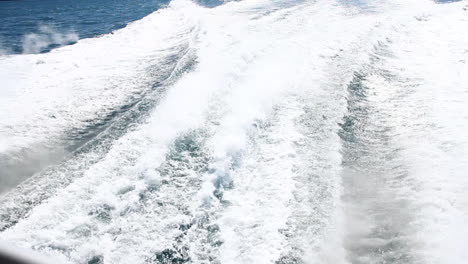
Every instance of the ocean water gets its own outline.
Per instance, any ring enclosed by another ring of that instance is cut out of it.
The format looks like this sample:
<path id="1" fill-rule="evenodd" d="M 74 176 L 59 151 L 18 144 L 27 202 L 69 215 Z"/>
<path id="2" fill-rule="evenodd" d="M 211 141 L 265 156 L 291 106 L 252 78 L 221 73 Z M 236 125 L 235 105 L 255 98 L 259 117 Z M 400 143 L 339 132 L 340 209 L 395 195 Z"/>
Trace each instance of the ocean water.
<path id="1" fill-rule="evenodd" d="M 3 49 L 3 53 L 35 53 L 46 52 L 56 47 L 74 43 L 83 38 L 94 37 L 112 32 L 125 26 L 130 22 L 140 19 L 168 3 L 166 0 L 104 0 L 100 1 L 84 0 L 77 1 L 69 0 L 22 0 L 18 1 L 0 1 L 0 44 Z"/>
<path id="2" fill-rule="evenodd" d="M 123 6 L 114 11 L 95 8 L 94 2 L 67 9 L 71 14 L 44 22 L 34 15 L 29 29 L 12 29 L 28 19 L 14 22 L 14 13 L 27 15 L 28 11 L 11 8 L 15 3 L 27 5 L 28 1 L 0 2 L 12 26 L 2 32 L 5 54 L 0 56 L 0 252 L 3 244 L 34 251 L 56 263 L 120 263 L 313 264 L 465 264 L 468 258 L 466 239 L 468 235 L 468 76 L 468 1 L 391 0 L 365 1 L 322 0 L 198 2 L 187 0 L 173 0 L 167 3 L 143 2 L 151 8 Z M 47 46 L 26 45 L 30 33 L 47 36 Z M 78 16 L 96 17 L 97 24 L 79 26 Z M 110 19 L 95 15 L 110 13 Z"/>

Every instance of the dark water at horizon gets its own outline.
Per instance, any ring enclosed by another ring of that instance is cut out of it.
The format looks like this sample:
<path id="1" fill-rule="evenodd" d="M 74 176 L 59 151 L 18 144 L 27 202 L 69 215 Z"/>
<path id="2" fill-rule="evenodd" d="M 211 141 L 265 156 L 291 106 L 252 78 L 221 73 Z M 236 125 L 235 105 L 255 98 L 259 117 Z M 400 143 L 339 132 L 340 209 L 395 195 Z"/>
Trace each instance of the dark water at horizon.
<path id="1" fill-rule="evenodd" d="M 11 53 L 15 54 L 22 53 L 35 53 L 46 52 L 56 47 L 73 43 L 80 39 L 109 33 L 115 30 L 125 27 L 128 23 L 142 18 L 167 4 L 170 0 L 82 0 L 78 1 L 70 0 L 23 0 L 21 1 L 0 1 L 0 54 Z"/>

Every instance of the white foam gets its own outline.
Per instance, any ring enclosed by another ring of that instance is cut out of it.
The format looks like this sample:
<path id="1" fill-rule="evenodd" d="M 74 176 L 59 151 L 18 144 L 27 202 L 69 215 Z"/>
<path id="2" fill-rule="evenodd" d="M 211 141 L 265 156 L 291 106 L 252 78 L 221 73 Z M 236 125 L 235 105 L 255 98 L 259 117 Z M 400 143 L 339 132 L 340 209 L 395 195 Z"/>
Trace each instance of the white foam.
<path id="1" fill-rule="evenodd" d="M 77 44 L 56 49 L 46 54 L 17 55 L 0 58 L 0 78 L 2 82 L 2 88 L 0 92 L 0 136 L 8 142 L 7 148 L 13 150 L 30 147 L 34 144 L 54 141 L 68 130 L 92 125 L 91 121 L 104 117 L 120 105 L 124 105 L 147 89 L 152 77 L 148 73 L 152 65 L 156 65 L 164 60 L 165 56 L 170 56 L 178 45 L 187 45 L 191 37 L 190 32 L 195 24 L 190 22 L 191 18 L 173 8 L 167 8 L 156 12 L 139 21 L 133 22 L 125 28 L 98 38 L 80 40 Z M 45 27 L 46 34 L 56 34 Z M 57 38 L 67 39 L 67 37 L 58 36 Z"/>
<path id="2" fill-rule="evenodd" d="M 409 23 L 394 49 L 398 58 L 396 67 L 402 67 L 404 75 L 416 79 L 417 85 L 413 89 L 414 93 L 411 97 L 412 101 L 403 107 L 407 108 L 406 120 L 399 124 L 401 131 L 400 139 L 410 166 L 411 177 L 419 184 L 413 198 L 417 219 L 410 225 L 418 230 L 417 236 L 423 246 L 420 253 L 428 263 L 464 263 L 468 257 L 464 239 L 468 235 L 465 230 L 468 223 L 468 198 L 465 191 L 468 187 L 466 173 L 468 166 L 468 144 L 466 133 L 468 126 L 468 110 L 466 106 L 468 91 L 466 72 L 468 72 L 468 53 L 466 49 L 468 38 L 461 33 L 468 25 L 466 18 L 466 1 L 443 5 L 428 4 L 421 9 L 413 22 Z"/>
<path id="3" fill-rule="evenodd" d="M 466 236 L 463 227 L 467 225 L 467 198 L 461 190 L 467 189 L 466 173 L 467 159 L 465 130 L 467 125 L 467 108 L 463 104 L 466 100 L 467 84 L 463 73 L 468 70 L 466 62 L 467 55 L 464 50 L 468 40 L 460 32 L 466 25 L 464 2 L 441 5 L 426 1 L 401 2 L 388 22 L 394 25 L 385 32 L 388 41 L 383 48 L 387 55 L 382 56 L 373 64 L 374 71 L 366 69 L 369 74 L 364 83 L 369 89 L 365 104 L 372 106 L 367 121 L 387 129 L 391 137 L 389 147 L 393 148 L 394 157 L 381 159 L 374 169 L 369 161 L 367 172 L 357 176 L 347 175 L 358 179 L 359 188 L 370 194 L 367 205 L 363 195 L 349 211 L 359 214 L 359 207 L 365 208 L 359 219 L 349 218 L 356 227 L 348 229 L 350 233 L 378 233 L 379 221 L 394 233 L 395 238 L 369 239 L 365 248 L 389 248 L 388 256 L 399 256 L 398 261 L 404 262 L 408 258 L 426 263 L 462 263 L 467 259 L 464 250 L 465 244 L 461 238 Z M 383 260 L 383 254 L 360 260 L 364 263 Z M 389 215 L 384 219 L 374 221 L 372 215 Z M 392 243 L 400 243 L 405 250 L 392 247 Z M 394 225 L 402 222 L 401 216 L 405 216 L 403 225 Z M 349 243 L 358 244 L 357 238 Z M 379 151 L 376 144 L 374 151 Z"/>
<path id="4" fill-rule="evenodd" d="M 412 248 L 425 263 L 461 263 L 465 257 L 462 227 L 466 225 L 466 153 L 466 99 L 466 88 L 462 75 L 466 68 L 461 49 L 467 40 L 461 32 L 465 25 L 460 3 L 443 7 L 425 3 L 424 10 L 404 2 L 386 5 L 373 14 L 327 1 L 320 1 L 289 6 L 267 1 L 232 2 L 213 9 L 206 9 L 182 0 L 177 0 L 168 7 L 111 35 L 88 40 L 41 55 L 26 55 L 1 58 L 0 76 L 7 77 L 7 89 L 3 89 L 0 126 L 10 148 L 24 146 L 59 134 L 124 101 L 127 95 L 140 90 L 140 77 L 146 76 L 145 67 L 154 64 L 179 42 L 189 43 L 197 55 L 197 66 L 172 85 L 146 121 L 116 141 L 103 159 L 83 172 L 83 176 L 31 211 L 27 217 L 0 235 L 2 239 L 76 263 L 88 262 L 93 256 L 103 256 L 108 263 L 142 263 L 167 248 L 184 248 L 193 263 L 200 263 L 212 257 L 224 263 L 273 263 L 281 257 L 302 259 L 306 263 L 348 263 L 344 241 L 347 229 L 356 230 L 368 223 L 366 218 L 347 223 L 341 210 L 341 148 L 337 124 L 346 113 L 346 86 L 354 72 L 369 62 L 369 52 L 377 41 L 390 35 L 392 42 L 389 46 L 396 56 L 383 64 L 411 80 L 422 80 L 420 85 L 394 109 L 385 104 L 381 108 L 391 116 L 388 121 L 398 132 L 391 142 L 399 147 L 416 185 L 395 190 L 396 195 L 408 195 L 416 219 L 408 224 L 419 247 Z M 197 165 L 206 166 L 207 171 L 188 166 L 195 160 L 182 161 L 183 177 L 161 173 L 161 167 L 168 159 L 176 141 L 188 132 L 205 130 L 203 152 L 208 158 Z M 392 95 L 395 88 L 405 92 L 405 86 L 391 85 L 376 77 L 367 81 L 376 88 L 375 103 Z M 219 224 L 218 234 L 223 243 L 219 248 L 211 243 L 214 235 L 207 230 L 208 225 Z M 212 192 L 221 188 L 229 205 L 223 204 Z M 431 13 L 427 25 L 410 15 Z M 193 43 L 185 37 L 192 28 L 197 28 Z M 451 23 L 444 22 L 444 12 L 452 12 Z M 416 120 L 415 126 L 407 126 L 408 120 Z M 210 223 L 197 222 L 202 215 Z M 426 168 L 427 161 L 440 165 Z M 182 231 L 180 226 L 191 226 L 189 231 Z M 437 61 L 437 67 L 427 65 L 433 60 Z M 16 135 L 21 135 L 23 141 L 14 141 Z M 52 113 L 60 118 L 47 118 Z M 381 241 L 366 241 L 378 245 Z M 420 127 L 430 130 L 428 135 Z"/>

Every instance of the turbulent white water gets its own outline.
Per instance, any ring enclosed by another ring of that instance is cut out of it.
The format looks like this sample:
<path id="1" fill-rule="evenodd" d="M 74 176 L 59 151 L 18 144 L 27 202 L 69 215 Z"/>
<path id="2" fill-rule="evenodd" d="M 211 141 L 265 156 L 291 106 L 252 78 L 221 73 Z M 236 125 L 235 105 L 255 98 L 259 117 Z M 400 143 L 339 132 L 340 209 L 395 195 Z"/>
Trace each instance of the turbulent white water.
<path id="1" fill-rule="evenodd" d="M 112 34 L 79 42 L 45 54 L 0 56 L 0 192 L 0 240 L 21 247 L 30 248 L 64 263 L 443 263 L 461 264 L 468 262 L 468 248 L 465 242 L 468 235 L 468 60 L 468 1 L 441 4 L 423 0 L 350 3 L 346 1 L 273 1 L 259 0 L 232 2 L 213 8 L 205 8 L 186 0 L 174 0 L 170 5 Z"/>

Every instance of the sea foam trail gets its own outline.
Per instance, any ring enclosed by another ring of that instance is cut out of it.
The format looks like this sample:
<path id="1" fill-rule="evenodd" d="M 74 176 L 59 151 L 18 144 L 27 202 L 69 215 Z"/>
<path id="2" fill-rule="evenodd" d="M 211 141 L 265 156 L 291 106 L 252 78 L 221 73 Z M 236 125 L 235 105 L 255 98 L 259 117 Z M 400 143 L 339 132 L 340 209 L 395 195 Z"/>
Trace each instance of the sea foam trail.
<path id="1" fill-rule="evenodd" d="M 468 140 L 465 134 L 468 124 L 468 109 L 466 105 L 468 87 L 465 73 L 468 69 L 468 53 L 466 49 L 468 42 L 466 35 L 457 32 L 467 26 L 467 1 L 444 5 L 427 4 L 396 40 L 394 52 L 399 60 L 391 62 L 393 67 L 403 67 L 404 76 L 416 80 L 409 96 L 402 103 L 406 103 L 402 109 L 407 109 L 406 114 L 402 114 L 398 128 L 399 137 L 405 158 L 409 164 L 410 177 L 417 183 L 416 190 L 411 198 L 416 216 L 410 227 L 421 227 L 416 235 L 424 246 L 417 252 L 424 259 L 423 263 L 463 263 L 467 260 L 466 246 L 463 237 L 467 237 L 466 228 L 468 224 L 468 198 L 465 193 L 468 187 L 467 175 L 468 157 Z"/>
<path id="2" fill-rule="evenodd" d="M 108 150 L 101 158 L 82 168 L 81 174 L 25 214 L 9 224 L 9 228 L 0 233 L 0 239 L 73 263 L 383 263 L 460 263 L 464 259 L 463 242 L 464 232 L 454 232 L 466 225 L 466 181 L 463 175 L 466 164 L 466 141 L 462 134 L 466 127 L 466 110 L 463 106 L 466 91 L 461 74 L 466 68 L 463 46 L 466 40 L 459 32 L 465 25 L 463 3 L 440 5 L 423 1 L 382 3 L 378 7 L 370 5 L 364 8 L 327 1 L 280 3 L 260 0 L 233 2 L 211 9 L 204 8 L 183 0 L 176 0 L 168 7 L 132 25 L 135 31 L 143 32 L 154 23 L 174 23 L 182 29 L 195 28 L 190 46 L 197 58 L 197 64 L 168 86 L 160 101 L 149 112 L 145 119 L 123 135 L 113 139 Z M 157 64 L 157 56 L 145 58 L 145 49 L 138 55 L 149 65 Z M 430 58 L 439 62 L 438 75 L 426 64 Z M 430 57 L 449 43 L 450 49 Z M 81 162 L 88 163 L 93 157 L 84 155 Z M 434 48 L 427 40 L 440 40 Z M 426 160 L 438 165 L 427 169 Z M 76 45 L 62 49 L 71 53 Z M 452 14 L 451 18 L 444 18 L 445 11 Z M 433 230 L 443 230 L 443 236 Z"/>
<path id="3" fill-rule="evenodd" d="M 158 11 L 111 34 L 92 39 L 84 39 L 73 45 L 57 49 L 45 54 L 4 56 L 0 58 L 0 76 L 2 83 L 0 94 L 0 163 L 3 168 L 1 190 L 2 192 L 47 166 L 57 162 L 74 151 L 100 132 L 119 115 L 140 101 L 149 93 L 170 78 L 173 70 L 184 53 L 190 52 L 190 46 L 195 28 L 193 17 L 186 17 L 174 8 L 168 8 L 163 12 Z"/>
<path id="4" fill-rule="evenodd" d="M 276 64 L 274 69 L 268 69 L 269 62 L 257 70 L 253 88 L 248 86 L 251 94 L 256 86 L 268 86 L 263 96 L 271 93 L 278 83 L 283 88 L 279 98 L 275 97 L 266 115 L 255 122 L 256 127 L 223 136 L 218 142 L 227 142 L 235 136 L 244 134 L 249 137 L 249 145 L 242 147 L 240 162 L 236 159 L 237 166 L 230 166 L 229 174 L 232 179 L 232 188 L 227 188 L 222 198 L 231 203 L 221 215 L 219 223 L 224 243 L 220 250 L 222 263 L 305 263 L 342 262 L 346 259 L 339 232 L 340 163 L 340 142 L 337 135 L 338 123 L 346 109 L 342 106 L 344 95 L 343 86 L 352 75 L 350 62 L 365 61 L 374 40 L 373 33 L 380 18 L 365 15 L 349 16 L 351 11 L 338 5 L 322 2 L 318 2 L 282 11 L 255 21 L 255 30 L 283 32 L 275 42 L 280 55 L 269 55 L 267 60 L 281 61 L 281 65 Z M 281 78 L 270 84 L 272 73 L 280 70 Z M 323 30 L 316 20 L 327 24 L 327 29 Z M 217 144 L 215 149 L 224 148 L 226 144 Z M 367 24 L 366 28 L 355 26 L 359 24 Z M 336 34 L 344 29 L 347 34 Z M 263 23 L 268 28 L 262 30 Z M 247 93 L 242 97 L 249 98 Z"/>
<path id="5" fill-rule="evenodd" d="M 224 241 L 230 242 L 230 238 L 220 229 L 217 220 L 224 206 L 220 195 L 235 175 L 234 168 L 247 150 L 250 128 L 253 123 L 268 117 L 285 94 L 294 92 L 311 68 L 320 68 L 336 55 L 341 46 L 353 42 L 347 38 L 333 39 L 336 34 L 323 32 L 301 38 L 301 27 L 289 27 L 288 22 L 299 25 L 307 19 L 308 11 L 317 12 L 320 6 L 305 5 L 306 9 L 297 18 L 298 7 L 279 12 L 282 7 L 266 1 L 254 3 L 231 3 L 217 9 L 203 9 L 181 2 L 174 2 L 172 7 L 187 14 L 203 14 L 196 43 L 198 62 L 197 67 L 174 84 L 144 124 L 116 141 L 103 159 L 83 172 L 83 176 L 31 211 L 26 218 L 2 233 L 1 237 L 55 256 L 65 261 L 80 262 L 103 260 L 109 263 L 155 261 L 164 258 L 202 263 L 210 259 L 220 259 L 227 262 L 236 261 L 217 249 Z M 309 50 L 310 41 L 326 37 L 336 41 L 332 47 L 317 47 L 324 52 L 316 53 Z M 300 64 L 295 63 L 304 53 L 312 55 Z M 261 18 L 253 9 L 264 11 L 266 19 Z M 178 168 L 185 168 L 179 173 L 173 172 Z M 284 65 L 274 65 L 280 59 Z M 285 78 L 271 79 L 271 75 Z M 339 24 L 339 17 L 332 17 Z M 291 45 L 290 36 L 295 38 Z M 278 34 L 273 39 L 268 36 Z"/>
<path id="6" fill-rule="evenodd" d="M 465 245 L 459 238 L 466 235 L 463 227 L 467 225 L 466 198 L 460 191 L 467 188 L 466 173 L 466 137 L 460 135 L 467 125 L 467 109 L 459 104 L 466 99 L 467 86 L 461 74 L 468 69 L 465 61 L 467 56 L 462 47 L 466 45 L 468 39 L 457 32 L 466 25 L 466 2 L 443 5 L 421 1 L 401 3 L 401 8 L 391 19 L 393 25 L 388 31 L 386 40 L 376 46 L 370 64 L 362 68 L 348 87 L 348 113 L 342 126 L 342 138 L 344 142 L 344 200 L 349 227 L 346 244 L 352 263 L 462 263 L 466 260 Z"/>

